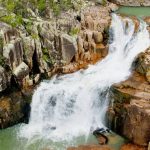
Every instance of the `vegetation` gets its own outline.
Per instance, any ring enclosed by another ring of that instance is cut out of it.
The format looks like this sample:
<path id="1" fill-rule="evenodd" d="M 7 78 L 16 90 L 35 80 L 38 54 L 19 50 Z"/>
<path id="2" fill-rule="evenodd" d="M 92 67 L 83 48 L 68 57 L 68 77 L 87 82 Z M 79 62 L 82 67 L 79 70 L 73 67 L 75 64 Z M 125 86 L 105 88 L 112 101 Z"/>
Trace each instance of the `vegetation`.
<path id="1" fill-rule="evenodd" d="M 72 5 L 71 0 L 12 0 L 14 1 L 10 0 L 0 0 L 0 6 L 4 7 L 9 12 L 17 14 L 15 15 L 20 15 L 25 18 L 27 17 L 28 11 L 27 13 L 27 8 L 30 8 L 33 12 L 38 11 L 38 12 L 41 16 L 45 15 L 46 11 L 49 9 L 51 9 L 54 13 L 54 14 L 58 15 L 62 10 L 66 10 L 72 7 Z"/>
<path id="2" fill-rule="evenodd" d="M 15 27 L 20 26 L 23 22 L 22 16 L 21 15 L 15 16 L 17 15 L 9 14 L 11 15 L 4 16 L 0 18 L 0 20 L 9 24 L 13 27 Z"/>
<path id="3" fill-rule="evenodd" d="M 104 7 L 107 3 L 107 0 L 101 0 L 101 3 Z"/>
<path id="4" fill-rule="evenodd" d="M 0 35 L 0 53 L 2 51 L 3 47 L 3 39 Z"/>
<path id="5" fill-rule="evenodd" d="M 42 49 L 43 55 L 43 60 L 50 66 L 52 66 L 54 62 L 53 63 L 52 59 L 49 54 L 48 49 L 44 48 Z"/>
<path id="6" fill-rule="evenodd" d="M 2 16 L 0 16 L 0 21 L 6 22 L 7 23 L 13 26 L 13 27 L 17 27 L 24 23 L 23 21 L 23 17 L 24 18 L 30 19 L 31 15 L 31 12 L 32 10 L 36 15 L 42 16 L 40 17 L 45 17 L 46 15 L 49 11 L 53 12 L 54 15 L 57 16 L 59 15 L 61 11 L 70 9 L 72 6 L 71 0 L 0 0 L 0 7 L 2 7 L 7 10 L 5 11 L 7 12 L 6 15 Z"/>
<path id="7" fill-rule="evenodd" d="M 80 31 L 80 29 L 76 27 L 73 28 L 72 27 L 69 34 L 72 36 L 77 35 Z"/>
<path id="8" fill-rule="evenodd" d="M 3 44 L 3 40 L 1 36 L 0 37 L 0 66 L 4 66 L 5 62 L 5 59 L 2 54 Z"/>
<path id="9" fill-rule="evenodd" d="M 5 64 L 5 59 L 2 55 L 1 53 L 0 56 L 0 66 L 4 66 Z"/>

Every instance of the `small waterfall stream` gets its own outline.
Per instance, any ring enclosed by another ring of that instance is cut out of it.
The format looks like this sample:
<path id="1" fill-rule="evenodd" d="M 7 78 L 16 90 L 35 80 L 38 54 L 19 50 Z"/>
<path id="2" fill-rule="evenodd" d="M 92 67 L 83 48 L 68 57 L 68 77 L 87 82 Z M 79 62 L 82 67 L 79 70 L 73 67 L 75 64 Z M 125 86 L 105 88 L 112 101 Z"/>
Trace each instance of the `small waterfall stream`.
<path id="1" fill-rule="evenodd" d="M 57 77 L 58 76 L 53 77 L 50 81 L 43 81 L 40 85 L 36 90 L 33 96 L 31 107 L 31 114 L 29 124 L 22 126 L 19 133 L 21 137 L 29 138 L 29 139 L 35 136 L 39 136 L 46 139 L 50 139 L 54 141 L 58 141 L 69 140 L 74 137 L 83 136 L 81 135 L 87 136 L 94 130 L 98 127 L 104 127 L 105 119 L 104 120 L 105 113 L 109 103 L 108 92 L 111 85 L 127 79 L 131 73 L 131 67 L 132 63 L 137 55 L 141 52 L 147 49 L 150 45 L 150 41 L 149 34 L 146 28 L 146 24 L 142 21 L 141 21 L 138 33 L 134 33 L 135 26 L 131 19 L 127 18 L 122 18 L 114 14 L 112 16 L 112 23 L 110 29 L 110 38 L 109 53 L 107 57 L 103 60 L 99 62 L 95 65 L 91 65 L 87 70 L 81 70 L 75 73 L 64 75 Z"/>

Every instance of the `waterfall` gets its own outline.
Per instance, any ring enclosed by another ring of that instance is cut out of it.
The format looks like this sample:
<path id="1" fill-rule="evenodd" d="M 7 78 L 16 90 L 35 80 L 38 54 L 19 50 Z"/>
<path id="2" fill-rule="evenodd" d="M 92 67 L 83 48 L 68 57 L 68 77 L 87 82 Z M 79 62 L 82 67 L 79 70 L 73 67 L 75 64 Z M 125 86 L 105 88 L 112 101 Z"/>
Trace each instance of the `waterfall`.
<path id="1" fill-rule="evenodd" d="M 33 96 L 32 101 L 31 108 L 31 113 L 29 123 L 21 128 L 20 134 L 25 137 L 30 138 L 38 135 L 45 138 L 52 139 L 53 141 L 66 140 L 82 135 L 87 135 L 91 132 L 98 127 L 104 127 L 104 116 L 109 103 L 108 94 L 109 89 L 112 84 L 117 83 L 124 80 L 128 78 L 131 73 L 131 67 L 134 60 L 137 55 L 141 52 L 147 49 L 150 45 L 150 41 L 149 34 L 146 23 L 142 21 L 140 22 L 139 31 L 135 33 L 135 27 L 134 23 L 131 19 L 127 18 L 123 18 L 116 15 L 112 13 L 112 22 L 110 28 L 109 52 L 107 57 L 101 61 L 94 65 L 90 65 L 87 70 L 81 70 L 77 72 L 70 74 L 58 76 L 53 77 L 50 81 L 43 81 L 36 90 Z"/>

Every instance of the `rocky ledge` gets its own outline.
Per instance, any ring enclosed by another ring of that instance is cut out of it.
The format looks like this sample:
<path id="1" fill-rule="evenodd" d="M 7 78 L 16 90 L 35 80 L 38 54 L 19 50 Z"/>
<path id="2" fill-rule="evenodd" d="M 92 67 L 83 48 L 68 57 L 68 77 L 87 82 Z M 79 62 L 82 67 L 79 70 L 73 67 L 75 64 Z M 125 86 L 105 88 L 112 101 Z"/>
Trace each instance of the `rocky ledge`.
<path id="1" fill-rule="evenodd" d="M 135 70 L 131 77 L 125 81 L 122 82 L 118 84 L 113 85 L 111 89 L 111 96 L 113 99 L 112 105 L 109 109 L 107 114 L 108 120 L 108 126 L 110 126 L 113 130 L 122 135 L 126 137 L 136 144 L 144 146 L 148 146 L 148 144 L 150 140 L 150 77 L 149 75 L 150 61 L 149 48 L 145 53 L 141 53 L 135 62 L 134 65 Z"/>

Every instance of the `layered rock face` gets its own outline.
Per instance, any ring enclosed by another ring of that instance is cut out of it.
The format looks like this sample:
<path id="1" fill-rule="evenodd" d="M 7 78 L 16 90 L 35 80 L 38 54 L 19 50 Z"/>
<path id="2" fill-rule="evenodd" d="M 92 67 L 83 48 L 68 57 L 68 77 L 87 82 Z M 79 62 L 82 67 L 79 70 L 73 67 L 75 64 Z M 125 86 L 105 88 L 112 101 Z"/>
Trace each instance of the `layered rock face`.
<path id="1" fill-rule="evenodd" d="M 106 7 L 101 5 L 95 6 L 95 2 L 85 2 L 83 1 L 80 5 L 75 2 L 76 10 L 73 9 L 66 12 L 62 12 L 58 17 L 51 16 L 50 18 L 43 19 L 32 12 L 31 19 L 24 19 L 24 25 L 17 28 L 13 28 L 12 26 L 2 22 L 0 22 L 0 96 L 0 117 L 0 127 L 3 128 L 13 124 L 21 119 L 24 115 L 22 108 L 28 103 L 24 99 L 29 88 L 35 86 L 41 79 L 51 77 L 55 73 L 70 73 L 82 68 L 86 67 L 88 65 L 96 62 L 107 55 L 107 48 L 108 30 L 111 19 L 110 14 L 115 5 L 109 3 Z M 11 95 L 15 91 L 20 93 L 19 99 L 16 97 L 18 100 L 14 100 Z M 7 104 L 7 109 L 3 103 L 5 99 Z M 4 12 L 2 7 L 0 11 Z M 15 108 L 16 104 L 18 108 L 14 110 Z M 18 111 L 19 115 L 16 115 Z M 19 101 L 21 104 L 18 105 Z"/>
<path id="2" fill-rule="evenodd" d="M 150 66 L 149 59 L 150 55 L 149 54 L 149 48 L 145 53 L 141 53 L 137 59 L 134 64 L 135 66 L 135 70 L 132 76 L 127 80 L 118 84 L 116 84 L 112 87 L 111 92 L 111 96 L 113 99 L 113 105 L 109 108 L 108 113 L 109 126 L 114 130 L 120 134 L 123 135 L 132 141 L 136 144 L 144 146 L 147 146 L 150 140 L 150 88 L 149 81 L 150 83 L 149 76 L 149 64 Z"/>
<path id="3" fill-rule="evenodd" d="M 112 10 L 111 4 L 110 3 L 107 7 L 99 6 L 93 6 L 89 7 L 82 12 L 81 15 L 81 22 L 80 31 L 77 36 L 74 36 L 75 40 L 72 39 L 73 43 L 74 46 L 73 46 L 70 59 L 73 58 L 73 54 L 75 54 L 74 57 L 73 62 L 63 67 L 63 72 L 66 73 L 73 72 L 79 69 L 86 67 L 87 65 L 92 63 L 92 64 L 103 58 L 107 55 L 108 49 L 107 42 L 108 38 L 108 34 L 109 26 L 111 20 L 110 13 Z M 62 51 L 63 49 L 62 53 L 65 54 L 65 48 L 63 45 Z M 70 47 L 69 41 L 68 39 L 67 47 Z"/>
<path id="4" fill-rule="evenodd" d="M 129 6 L 150 6 L 150 1 L 148 0 L 110 0 L 113 2 L 120 5 Z"/>

